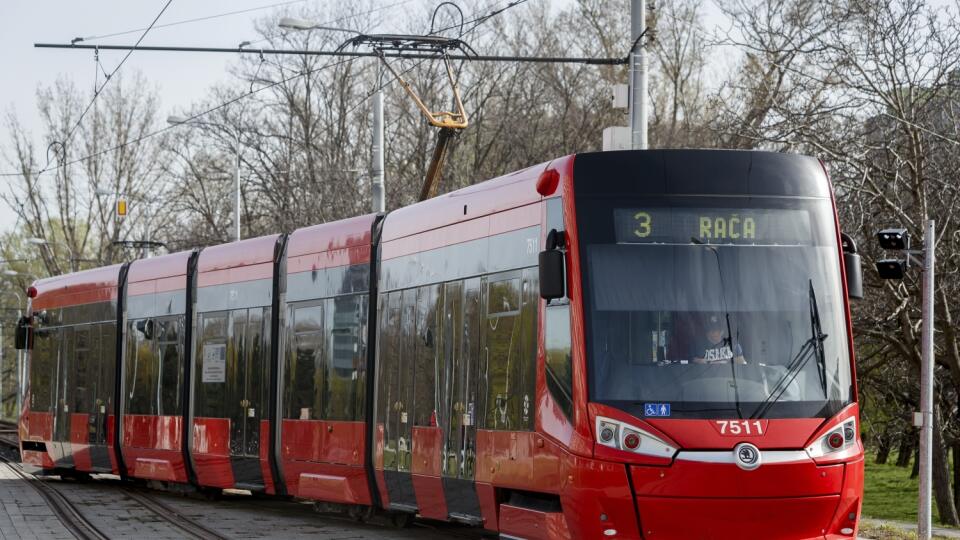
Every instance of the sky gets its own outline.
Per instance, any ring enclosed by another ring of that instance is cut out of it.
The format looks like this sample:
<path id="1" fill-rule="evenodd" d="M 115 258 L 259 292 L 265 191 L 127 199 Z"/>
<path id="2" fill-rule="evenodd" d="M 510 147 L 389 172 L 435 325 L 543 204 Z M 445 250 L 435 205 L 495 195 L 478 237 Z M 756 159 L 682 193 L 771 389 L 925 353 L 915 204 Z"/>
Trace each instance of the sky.
<path id="1" fill-rule="evenodd" d="M 91 44 L 133 44 L 164 6 L 167 0 L 31 0 L 3 0 L 0 4 L 0 49 L 3 55 L 0 65 L 3 75 L 0 79 L 0 115 L 12 110 L 24 125 L 38 138 L 41 127 L 35 99 L 38 86 L 50 86 L 60 75 L 69 77 L 82 89 L 86 84 L 92 90 L 94 82 L 94 51 L 34 48 L 33 43 L 69 43 L 74 37 L 89 37 L 140 29 L 136 32 L 109 38 L 85 40 Z M 304 7 L 321 10 L 333 0 L 209 0 L 199 1 L 173 0 L 141 45 L 166 45 L 236 47 L 241 41 L 255 41 L 254 21 L 280 9 L 298 10 Z M 211 85 L 231 79 L 227 69 L 236 59 L 236 55 L 209 53 L 175 53 L 134 51 L 122 67 L 121 72 L 141 70 L 151 83 L 158 87 L 161 98 L 161 118 L 181 111 L 203 98 Z M 108 73 L 120 62 L 125 51 L 100 51 L 100 60 Z M 161 25 L 224 13 L 266 7 L 275 7 L 167 27 Z M 9 230 L 14 224 L 13 212 L 0 204 L 0 231 Z M 7 133 L 0 128 L 0 144 L 5 144 Z M 0 162 L 0 172 L 7 172 L 9 165 Z M 383 1 L 387 6 L 395 1 Z"/>
<path id="2" fill-rule="evenodd" d="M 36 107 L 37 87 L 52 85 L 60 75 L 68 77 L 79 87 L 92 89 L 94 84 L 94 52 L 89 50 L 45 49 L 34 48 L 34 43 L 69 43 L 74 37 L 85 37 L 86 44 L 133 44 L 166 4 L 166 0 L 0 0 L 0 50 L 4 51 L 0 65 L 0 116 L 12 111 L 32 134 L 40 147 L 41 123 Z M 322 14 L 326 7 L 343 0 L 173 0 L 143 41 L 141 45 L 162 45 L 236 47 L 243 41 L 256 41 L 254 22 L 280 10 L 297 11 L 304 8 Z M 205 97 L 210 87 L 231 78 L 228 69 L 238 58 L 232 54 L 134 51 L 122 67 L 122 73 L 141 71 L 161 95 L 161 118 L 180 113 Z M 413 6 L 437 4 L 440 0 L 408 0 L 405 5 L 395 6 L 404 0 L 375 0 L 373 5 L 389 7 L 380 13 L 387 27 L 376 29 L 385 32 L 398 30 L 388 25 Z M 113 71 L 126 51 L 100 51 L 100 60 L 106 71 Z M 10 230 L 16 224 L 12 212 L 0 203 L 0 231 Z M 476 8 L 476 2 L 459 0 L 468 17 Z M 241 12 L 195 22 L 171 25 L 183 21 L 228 13 Z M 551 6 L 556 9 L 569 5 L 573 0 L 552 0 Z M 0 127 L 0 145 L 6 145 L 8 134 Z M 10 165 L 0 161 L 0 172 L 9 172 Z M 91 38 L 127 31 L 131 32 L 113 37 Z M 6 179 L 0 176 L 0 188 L 5 188 Z"/>

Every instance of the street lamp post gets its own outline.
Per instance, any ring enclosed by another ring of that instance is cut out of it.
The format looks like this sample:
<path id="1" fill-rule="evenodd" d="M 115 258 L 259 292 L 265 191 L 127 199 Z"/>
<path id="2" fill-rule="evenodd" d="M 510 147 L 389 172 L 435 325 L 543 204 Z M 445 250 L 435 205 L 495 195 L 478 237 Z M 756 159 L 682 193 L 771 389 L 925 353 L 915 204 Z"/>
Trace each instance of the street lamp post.
<path id="1" fill-rule="evenodd" d="M 3 331 L 5 322 L 7 318 L 4 313 L 0 322 L 0 416 L 3 415 L 2 405 L 7 399 L 4 393 L 5 388 L 3 382 L 8 379 L 2 375 L 8 371 L 3 368 L 7 358 L 5 352 Z M 17 351 L 15 370 L 17 385 L 15 409 L 14 414 L 18 419 L 20 415 L 20 392 L 22 369 L 20 352 Z M 14 296 L 17 300 L 16 307 L 16 320 L 18 323 L 22 315 L 22 298 L 19 293 L 12 290 L 4 290 L 3 293 Z"/>
<path id="2" fill-rule="evenodd" d="M 241 163 L 241 134 L 240 119 L 235 130 L 235 157 L 233 211 L 233 218 L 234 240 L 238 242 L 241 238 L 241 219 L 240 215 L 241 199 L 240 183 Z M 175 125 L 191 124 L 221 127 L 217 124 L 196 120 L 194 120 L 179 116 L 172 115 L 167 118 L 168 124 Z"/>
<path id="3" fill-rule="evenodd" d="M 919 264 L 923 273 L 921 310 L 922 324 L 921 334 L 920 411 L 914 415 L 914 425 L 920 428 L 919 459 L 918 540 L 927 540 L 931 539 L 932 517 L 932 463 L 934 416 L 933 403 L 934 377 L 934 304 L 936 229 L 934 220 L 928 220 L 925 225 L 922 250 L 910 250 L 910 234 L 903 228 L 882 230 L 878 234 L 879 245 L 884 249 L 901 253 L 902 258 L 878 260 L 876 266 L 881 279 L 902 279 L 912 263 Z M 923 255 L 922 261 L 917 257 Z"/>
<path id="4" fill-rule="evenodd" d="M 32 237 L 25 240 L 28 243 L 48 250 L 51 259 L 54 263 L 55 271 L 59 272 L 59 266 L 56 262 L 56 254 L 51 246 L 55 244 L 64 247 L 69 255 L 72 254 L 72 250 L 69 245 L 63 242 L 55 241 L 52 242 L 43 238 L 36 237 Z M 69 261 L 73 262 L 75 258 L 71 256 Z M 76 270 L 76 268 L 71 266 L 71 270 Z"/>
<path id="5" fill-rule="evenodd" d="M 373 158 L 371 166 L 371 205 L 373 213 L 381 213 L 385 211 L 384 164 L 384 145 L 383 92 L 380 86 L 382 75 L 382 67 L 378 60 L 375 85 L 377 89 L 373 96 L 373 135 L 372 148 Z M 359 35 L 360 33 L 355 30 L 318 24 L 312 21 L 286 17 L 279 20 L 278 27 L 293 30 L 326 30 L 344 32 Z"/>

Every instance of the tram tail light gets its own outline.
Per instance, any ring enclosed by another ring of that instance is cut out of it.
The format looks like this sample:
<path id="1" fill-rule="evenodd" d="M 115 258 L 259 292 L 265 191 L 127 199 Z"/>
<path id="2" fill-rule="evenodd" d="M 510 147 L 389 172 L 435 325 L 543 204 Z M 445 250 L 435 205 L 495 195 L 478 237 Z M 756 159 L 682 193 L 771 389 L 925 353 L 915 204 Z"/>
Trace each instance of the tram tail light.
<path id="1" fill-rule="evenodd" d="M 805 449 L 808 455 L 812 458 L 828 457 L 840 452 L 856 447 L 856 418 L 848 418 L 817 439 Z"/>
<path id="2" fill-rule="evenodd" d="M 596 420 L 597 443 L 611 448 L 656 457 L 669 458 L 678 450 L 658 437 L 639 428 L 619 421 L 604 417 L 598 416 Z"/>

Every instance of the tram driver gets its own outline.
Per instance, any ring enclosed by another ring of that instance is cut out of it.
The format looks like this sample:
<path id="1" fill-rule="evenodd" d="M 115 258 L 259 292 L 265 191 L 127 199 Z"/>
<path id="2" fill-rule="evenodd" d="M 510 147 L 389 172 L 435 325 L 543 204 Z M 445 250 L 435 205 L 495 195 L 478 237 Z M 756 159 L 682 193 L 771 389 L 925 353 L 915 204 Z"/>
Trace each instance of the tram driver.
<path id="1" fill-rule="evenodd" d="M 724 338 L 723 333 L 723 323 L 720 317 L 713 315 L 708 318 L 706 326 L 705 338 L 697 348 L 693 359 L 693 363 L 705 364 L 728 363 L 732 360 L 740 364 L 747 364 L 742 348 L 738 342 L 731 348 L 732 339 Z"/>

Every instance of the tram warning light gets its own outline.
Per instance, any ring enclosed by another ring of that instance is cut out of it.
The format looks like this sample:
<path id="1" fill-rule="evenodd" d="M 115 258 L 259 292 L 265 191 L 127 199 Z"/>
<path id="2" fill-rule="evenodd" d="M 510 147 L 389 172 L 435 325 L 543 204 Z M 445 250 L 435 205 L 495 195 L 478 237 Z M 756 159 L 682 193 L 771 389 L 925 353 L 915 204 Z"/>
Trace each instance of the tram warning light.
<path id="1" fill-rule="evenodd" d="M 895 250 L 897 251 L 908 250 L 910 245 L 910 239 L 908 231 L 904 228 L 892 228 L 881 230 L 877 235 L 880 247 L 885 250 Z"/>
<path id="2" fill-rule="evenodd" d="M 878 243 L 882 249 L 892 251 L 899 251 L 904 258 L 890 259 L 884 259 L 876 262 L 876 268 L 881 279 L 903 279 L 907 269 L 910 265 L 910 260 L 912 251 L 910 251 L 910 239 L 909 232 L 904 228 L 890 228 L 881 230 L 877 234 Z"/>
<path id="3" fill-rule="evenodd" d="M 905 272 L 905 261 L 898 259 L 884 259 L 876 262 L 876 268 L 881 279 L 895 279 L 899 280 L 904 278 Z"/>

